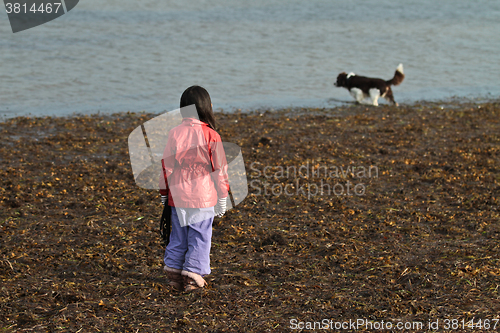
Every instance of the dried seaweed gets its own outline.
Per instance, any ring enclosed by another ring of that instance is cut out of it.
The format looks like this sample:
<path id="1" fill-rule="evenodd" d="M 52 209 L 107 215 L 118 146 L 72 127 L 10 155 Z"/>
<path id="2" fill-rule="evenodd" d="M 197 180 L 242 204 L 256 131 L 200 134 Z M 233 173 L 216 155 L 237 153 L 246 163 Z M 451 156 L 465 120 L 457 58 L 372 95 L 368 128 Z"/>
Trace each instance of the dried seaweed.
<path id="1" fill-rule="evenodd" d="M 0 148 L 0 228 L 1 256 L 0 321 L 3 331 L 63 332 L 170 332 L 290 332 L 290 320 L 310 321 L 359 319 L 392 321 L 419 320 L 425 322 L 437 318 L 496 319 L 500 310 L 498 295 L 499 279 L 500 107 L 497 101 L 482 104 L 466 103 L 451 104 L 427 103 L 398 107 L 373 107 L 353 106 L 330 109 L 304 109 L 227 114 L 216 114 L 223 140 L 241 145 L 250 181 L 269 182 L 275 189 L 264 193 L 262 188 L 254 185 L 245 201 L 215 222 L 211 257 L 212 273 L 208 278 L 208 288 L 191 294 L 177 293 L 170 289 L 161 268 L 163 251 L 157 229 L 161 209 L 158 192 L 141 189 L 134 184 L 127 149 L 127 135 L 137 126 L 156 115 L 140 113 L 49 118 L 13 118 L 0 123 L 3 142 Z M 378 177 L 364 177 L 365 195 L 278 194 L 276 190 L 290 184 L 289 189 L 324 182 L 344 184 L 354 178 L 297 174 L 284 176 L 277 171 L 305 165 L 312 166 L 377 166 Z"/>

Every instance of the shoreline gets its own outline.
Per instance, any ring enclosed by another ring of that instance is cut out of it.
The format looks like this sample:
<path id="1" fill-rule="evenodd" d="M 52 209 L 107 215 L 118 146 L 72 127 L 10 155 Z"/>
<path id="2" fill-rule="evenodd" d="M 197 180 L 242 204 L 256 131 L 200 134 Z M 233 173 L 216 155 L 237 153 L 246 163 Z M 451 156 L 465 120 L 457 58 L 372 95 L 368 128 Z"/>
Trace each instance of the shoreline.
<path id="1" fill-rule="evenodd" d="M 344 100 L 332 98 L 325 100 L 338 104 L 329 106 L 294 106 L 292 105 L 288 106 L 276 107 L 258 106 L 250 108 L 239 108 L 235 107 L 227 108 L 214 108 L 215 115 L 220 114 L 227 114 L 244 113 L 246 114 L 268 112 L 278 112 L 286 110 L 333 110 L 341 108 L 363 106 L 377 108 L 369 105 L 361 105 L 357 104 L 347 96 Z M 419 105 L 424 105 L 431 106 L 440 105 L 458 107 L 461 105 L 495 103 L 499 101 L 500 97 L 494 97 L 490 95 L 470 97 L 452 96 L 448 98 L 433 100 L 416 100 L 412 102 L 399 104 L 402 107 L 415 107 Z M 68 118 L 92 116 L 109 116 L 129 114 L 145 114 L 158 115 L 177 109 L 174 108 L 160 112 L 151 112 L 143 110 L 139 111 L 126 111 L 92 112 L 84 113 L 76 112 L 71 114 L 57 115 L 32 115 L 8 116 L 4 114 L 0 114 L 0 123 L 17 118 Z M 382 99 L 379 108 L 388 107 L 393 107 Z"/>
<path id="2" fill-rule="evenodd" d="M 212 273 L 207 278 L 209 287 L 194 294 L 173 293 L 162 270 L 162 250 L 158 229 L 161 210 L 158 191 L 140 189 L 135 185 L 128 156 L 127 137 L 132 130 L 157 114 L 133 113 L 73 117 L 15 118 L 0 123 L 4 144 L 0 149 L 0 224 L 2 247 L 0 305 L 0 327 L 10 329 L 106 331 L 167 330 L 289 331 L 290 320 L 321 321 L 326 316 L 334 318 L 429 322 L 444 318 L 465 319 L 494 319 L 499 310 L 497 280 L 500 270 L 498 239 L 500 232 L 500 103 L 442 105 L 438 103 L 393 107 L 348 106 L 331 109 L 308 109 L 216 114 L 223 140 L 240 145 L 247 170 L 247 180 L 255 185 L 243 202 L 214 223 L 211 258 Z M 377 166 L 377 177 L 294 174 L 279 174 L 280 170 L 298 170 L 303 165 L 324 167 Z M 308 195 L 308 190 L 327 182 L 332 190 L 338 184 L 346 186 L 348 181 L 364 184 L 364 195 Z M 252 172 L 252 168 L 269 173 Z M 265 182 L 269 191 L 263 192 Z"/>

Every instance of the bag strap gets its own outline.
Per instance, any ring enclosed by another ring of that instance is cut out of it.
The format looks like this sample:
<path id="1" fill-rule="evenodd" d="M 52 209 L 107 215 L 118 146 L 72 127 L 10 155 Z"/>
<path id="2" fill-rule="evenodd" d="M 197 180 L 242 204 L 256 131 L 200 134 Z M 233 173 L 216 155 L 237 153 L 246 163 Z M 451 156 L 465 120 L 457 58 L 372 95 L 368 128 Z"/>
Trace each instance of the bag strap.
<path id="1" fill-rule="evenodd" d="M 213 162 L 213 157 L 210 142 L 208 136 L 208 131 L 209 127 L 207 126 L 202 125 L 202 130 L 205 140 L 207 143 L 209 153 L 209 157 L 212 168 L 212 172 L 216 171 L 215 170 Z"/>
<path id="2" fill-rule="evenodd" d="M 206 127 L 206 131 L 204 127 L 203 129 L 203 133 L 208 146 L 209 156 L 212 167 L 212 172 L 216 171 L 215 170 L 212 159 L 213 157 L 210 142 L 208 138 L 208 132 L 209 127 L 207 125 Z M 228 185 L 228 197 L 231 201 L 232 206 L 234 207 L 235 205 L 234 199 L 229 184 Z M 222 141 L 221 144 L 222 146 Z"/>

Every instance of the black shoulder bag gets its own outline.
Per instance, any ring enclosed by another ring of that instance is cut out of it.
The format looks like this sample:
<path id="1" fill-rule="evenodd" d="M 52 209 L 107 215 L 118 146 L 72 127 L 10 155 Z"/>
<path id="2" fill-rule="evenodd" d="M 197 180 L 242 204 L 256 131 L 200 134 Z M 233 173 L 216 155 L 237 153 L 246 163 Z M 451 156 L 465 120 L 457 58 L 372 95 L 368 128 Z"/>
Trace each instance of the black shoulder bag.
<path id="1" fill-rule="evenodd" d="M 163 212 L 160 221 L 160 235 L 162 239 L 162 241 L 165 247 L 169 244 L 169 240 L 171 227 L 171 208 L 168 204 L 168 199 L 164 206 Z"/>

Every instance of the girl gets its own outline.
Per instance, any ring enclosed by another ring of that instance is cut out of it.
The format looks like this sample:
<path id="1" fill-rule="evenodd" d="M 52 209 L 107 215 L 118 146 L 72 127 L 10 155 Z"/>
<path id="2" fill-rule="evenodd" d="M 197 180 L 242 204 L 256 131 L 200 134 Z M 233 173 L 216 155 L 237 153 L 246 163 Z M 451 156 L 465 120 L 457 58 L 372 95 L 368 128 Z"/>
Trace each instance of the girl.
<path id="1" fill-rule="evenodd" d="M 183 93 L 180 100 L 181 114 L 183 118 L 182 123 L 169 132 L 167 144 L 163 155 L 162 164 L 163 172 L 160 178 L 160 193 L 162 197 L 162 203 L 171 206 L 171 221 L 172 229 L 164 257 L 165 269 L 170 281 L 170 285 L 179 290 L 191 291 L 205 286 L 206 282 L 202 277 L 210 273 L 210 265 L 209 258 L 214 215 L 221 217 L 225 212 L 229 186 L 227 174 L 227 164 L 220 136 L 215 130 L 215 121 L 210 97 L 207 91 L 199 86 L 192 86 Z"/>

